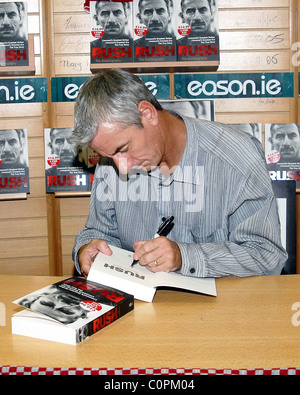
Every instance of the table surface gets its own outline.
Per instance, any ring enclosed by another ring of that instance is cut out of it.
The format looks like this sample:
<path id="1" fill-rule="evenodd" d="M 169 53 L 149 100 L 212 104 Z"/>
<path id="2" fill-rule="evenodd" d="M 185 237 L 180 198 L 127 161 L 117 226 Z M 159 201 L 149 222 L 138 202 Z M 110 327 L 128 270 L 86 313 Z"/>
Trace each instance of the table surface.
<path id="1" fill-rule="evenodd" d="M 298 302 L 300 307 L 300 275 L 244 278 L 225 278 L 216 280 L 218 296 L 214 297 L 187 292 L 168 290 L 158 290 L 152 303 L 135 301 L 135 309 L 77 346 L 66 345 L 11 334 L 11 315 L 20 309 L 10 302 L 16 299 L 45 286 L 60 281 L 61 277 L 2 276 L 0 278 L 0 307 L 5 309 L 6 319 L 5 326 L 0 326 L 0 366 L 11 365 L 22 366 L 100 368 L 173 368 L 232 369 L 259 369 L 300 368 L 300 326 L 293 325 L 292 316 L 297 323 L 297 311 L 292 310 L 292 306 Z"/>

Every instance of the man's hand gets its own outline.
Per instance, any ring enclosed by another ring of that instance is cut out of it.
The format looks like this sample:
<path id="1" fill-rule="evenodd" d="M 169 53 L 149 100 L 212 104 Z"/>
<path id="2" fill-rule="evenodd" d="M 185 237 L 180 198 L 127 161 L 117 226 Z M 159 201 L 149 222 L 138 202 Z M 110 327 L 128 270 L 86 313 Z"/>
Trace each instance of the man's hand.
<path id="1" fill-rule="evenodd" d="M 159 237 L 146 241 L 138 241 L 134 243 L 134 247 L 135 251 L 133 258 L 139 261 L 140 265 L 144 266 L 148 269 L 153 272 L 164 271 L 166 272 L 175 271 L 181 268 L 182 263 L 181 258 L 181 253 L 177 243 L 170 240 L 165 237 Z"/>
<path id="2" fill-rule="evenodd" d="M 110 255 L 113 253 L 112 252 L 109 246 L 106 241 L 101 240 L 97 239 L 93 239 L 90 243 L 85 245 L 81 247 L 78 253 L 78 258 L 81 269 L 82 275 L 87 276 L 91 267 L 91 266 L 95 259 L 97 254 L 100 252 L 106 255 Z"/>

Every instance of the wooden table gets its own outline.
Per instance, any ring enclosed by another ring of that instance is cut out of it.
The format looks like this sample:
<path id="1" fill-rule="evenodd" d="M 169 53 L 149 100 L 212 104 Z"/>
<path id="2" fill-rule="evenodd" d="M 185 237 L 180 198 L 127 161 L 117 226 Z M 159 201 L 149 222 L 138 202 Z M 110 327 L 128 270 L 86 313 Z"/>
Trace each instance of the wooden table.
<path id="1" fill-rule="evenodd" d="M 295 326 L 300 319 L 295 315 L 293 325 L 292 316 L 298 313 L 291 308 L 298 301 L 300 309 L 300 275 L 284 276 L 256 277 L 243 279 L 227 278 L 217 280 L 217 298 L 213 297 L 180 291 L 158 290 L 152 304 L 136 301 L 134 311 L 128 314 L 77 346 L 70 346 L 11 334 L 10 316 L 19 308 L 11 303 L 15 299 L 50 284 L 59 281 L 60 277 L 4 276 L 0 277 L 0 306 L 5 306 L 6 314 L 6 326 L 0 326 L 0 366 L 47 367 L 67 368 L 126 369 L 182 369 L 186 373 L 189 369 L 236 370 L 244 370 L 300 368 L 300 326 Z M 298 374 L 300 369 L 295 369 Z"/>

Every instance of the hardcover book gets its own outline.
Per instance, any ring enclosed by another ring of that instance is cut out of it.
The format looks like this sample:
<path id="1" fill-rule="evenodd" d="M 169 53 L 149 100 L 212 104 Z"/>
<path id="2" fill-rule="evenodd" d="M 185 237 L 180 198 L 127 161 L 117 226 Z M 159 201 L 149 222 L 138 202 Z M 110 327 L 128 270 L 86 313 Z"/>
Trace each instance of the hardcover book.
<path id="1" fill-rule="evenodd" d="M 124 292 L 132 293 L 135 298 L 147 302 L 152 302 L 156 291 L 157 287 L 161 286 L 186 290 L 207 294 L 212 296 L 216 296 L 216 292 L 215 279 L 209 278 L 197 278 L 185 276 L 174 272 L 167 273 L 165 272 L 158 272 L 154 273 L 143 267 L 138 264 L 131 267 L 133 260 L 133 253 L 129 251 L 113 246 L 110 246 L 114 254 L 108 256 L 100 253 L 97 255 L 88 275 L 88 279 L 95 282 L 100 282 L 105 285 L 113 287 L 117 287 Z"/>
<path id="2" fill-rule="evenodd" d="M 72 128 L 56 128 L 54 129 L 44 129 L 45 153 L 46 191 L 48 193 L 71 191 L 69 192 L 84 191 L 89 191 L 91 188 L 91 178 L 90 176 L 94 168 L 88 166 L 88 158 L 87 149 L 76 144 L 72 139 Z"/>
<path id="3" fill-rule="evenodd" d="M 174 30 L 175 22 L 173 8 L 171 2 L 163 0 L 148 1 L 144 2 L 136 1 L 133 2 L 133 15 L 134 37 L 134 62 L 151 62 L 176 61 L 177 57 L 176 52 L 176 36 Z"/>
<path id="4" fill-rule="evenodd" d="M 92 1 L 90 4 L 90 25 L 91 23 L 90 37 L 91 65 L 99 63 L 112 63 L 133 62 L 133 37 L 132 33 L 133 29 L 132 20 L 132 1 L 123 2 L 103 0 L 105 1 Z"/>
<path id="5" fill-rule="evenodd" d="M 78 277 L 72 277 L 41 289 L 25 296 L 12 302 L 31 310 L 23 310 L 17 313 L 12 316 L 12 333 L 25 336 L 68 344 L 75 345 L 81 342 L 110 324 L 134 309 L 134 301 L 133 296 L 113 288 Z"/>
<path id="6" fill-rule="evenodd" d="M 28 146 L 27 135 L 27 129 L 5 129 L 0 131 L 0 194 L 23 193 L 30 193 L 29 180 Z"/>
<path id="7" fill-rule="evenodd" d="M 188 0 L 174 2 L 174 6 L 176 23 L 177 55 L 177 60 L 182 61 L 219 61 L 219 38 L 218 15 L 218 7 L 217 0 L 204 0 L 200 2 Z"/>
<path id="8" fill-rule="evenodd" d="M 27 2 L 0 2 L 0 67 L 11 66 L 29 66 L 28 38 L 27 8 Z"/>
<path id="9" fill-rule="evenodd" d="M 265 124 L 265 152 L 268 170 L 272 181 L 288 181 L 292 180 L 296 181 L 296 188 L 300 188 L 300 124 L 296 123 L 284 123 L 280 124 Z"/>

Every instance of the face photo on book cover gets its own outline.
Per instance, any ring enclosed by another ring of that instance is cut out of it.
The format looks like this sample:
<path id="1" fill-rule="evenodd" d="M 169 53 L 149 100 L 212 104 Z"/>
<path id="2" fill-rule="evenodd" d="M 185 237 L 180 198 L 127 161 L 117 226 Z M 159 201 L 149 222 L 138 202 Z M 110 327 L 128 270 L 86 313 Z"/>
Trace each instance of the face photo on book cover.
<path id="1" fill-rule="evenodd" d="M 268 164 L 271 164 L 285 167 L 289 167 L 295 169 L 300 169 L 300 124 L 294 123 L 289 124 L 285 123 L 283 124 L 265 124 L 265 135 L 266 155 Z"/>
<path id="2" fill-rule="evenodd" d="M 5 129 L 0 131 L 0 176 L 2 170 L 14 169 L 18 170 L 23 169 L 28 169 L 28 154 L 27 133 L 27 129 Z"/>
<path id="3" fill-rule="evenodd" d="M 88 312 L 81 307 L 82 298 L 78 296 L 66 292 L 55 285 L 53 285 L 34 293 L 30 294 L 17 301 L 19 305 L 50 317 L 61 323 L 68 325 L 73 323 L 81 319 L 86 319 L 88 316 Z"/>
<path id="4" fill-rule="evenodd" d="M 103 1 L 93 1 L 90 6 L 91 22 L 91 47 L 102 48 L 107 41 L 111 43 L 115 40 L 123 40 L 129 45 L 132 41 L 132 2 L 114 2 L 102 0 Z"/>
<path id="5" fill-rule="evenodd" d="M 150 39 L 161 38 L 165 39 L 168 38 L 175 39 L 173 11 L 173 0 L 137 0 L 134 12 L 135 44 L 137 46 L 147 46 Z M 137 35 L 137 25 L 139 30 Z"/>
<path id="6" fill-rule="evenodd" d="M 219 35 L 218 22 L 218 16 L 216 0 L 181 0 L 176 3 L 177 32 L 177 38 L 180 44 L 188 44 L 190 38 L 216 37 Z"/>
<path id="7" fill-rule="evenodd" d="M 86 157 L 86 150 L 84 149 L 73 140 L 72 135 L 72 128 L 54 128 L 50 129 L 45 129 L 45 143 L 46 169 L 50 172 L 54 170 L 58 171 L 64 168 L 76 168 L 76 167 L 85 169 L 87 168 Z"/>

